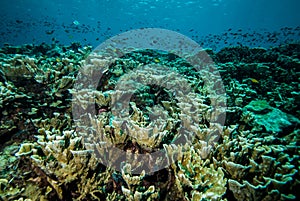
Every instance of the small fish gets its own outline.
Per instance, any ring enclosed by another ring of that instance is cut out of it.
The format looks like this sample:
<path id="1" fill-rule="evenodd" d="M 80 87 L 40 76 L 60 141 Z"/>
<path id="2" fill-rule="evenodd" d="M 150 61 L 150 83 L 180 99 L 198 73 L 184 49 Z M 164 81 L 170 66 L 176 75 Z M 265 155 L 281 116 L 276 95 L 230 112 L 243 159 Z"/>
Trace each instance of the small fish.
<path id="1" fill-rule="evenodd" d="M 54 33 L 55 30 L 50 30 L 52 31 L 46 31 L 46 34 L 50 35 Z"/>
<path id="2" fill-rule="evenodd" d="M 77 26 L 80 25 L 79 21 L 75 20 L 74 19 L 73 24 Z"/>
<path id="3" fill-rule="evenodd" d="M 157 58 L 155 58 L 154 61 L 155 63 L 159 63 L 161 61 Z"/>
<path id="4" fill-rule="evenodd" d="M 256 79 L 254 78 L 252 78 L 250 79 L 252 83 L 256 83 L 256 84 L 260 82 Z"/>

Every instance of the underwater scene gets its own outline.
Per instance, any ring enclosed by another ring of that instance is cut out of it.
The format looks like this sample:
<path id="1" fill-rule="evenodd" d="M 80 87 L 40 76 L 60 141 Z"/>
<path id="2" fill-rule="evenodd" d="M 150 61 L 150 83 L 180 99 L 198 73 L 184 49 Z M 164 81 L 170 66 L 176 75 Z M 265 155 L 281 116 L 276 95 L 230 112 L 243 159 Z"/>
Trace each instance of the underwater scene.
<path id="1" fill-rule="evenodd" d="M 113 201 L 270 201 L 300 200 L 300 1 L 296 0 L 84 0 L 1 0 L 0 8 L 0 200 L 31 201 L 88 201 L 92 200 Z"/>

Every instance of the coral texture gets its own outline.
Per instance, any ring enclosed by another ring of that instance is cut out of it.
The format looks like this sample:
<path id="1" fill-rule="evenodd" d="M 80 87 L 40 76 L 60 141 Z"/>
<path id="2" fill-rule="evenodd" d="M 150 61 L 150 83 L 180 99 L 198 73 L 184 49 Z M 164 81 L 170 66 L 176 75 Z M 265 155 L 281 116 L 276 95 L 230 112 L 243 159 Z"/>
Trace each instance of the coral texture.
<path id="1" fill-rule="evenodd" d="M 217 79 L 216 73 L 209 70 L 199 73 L 184 59 L 173 54 L 151 50 L 135 50 L 116 59 L 106 57 L 93 53 L 89 55 L 91 48 L 74 43 L 70 46 L 48 45 L 12 47 L 7 46 L 0 49 L 0 133 L 1 143 L 0 166 L 0 197 L 4 200 L 144 200 L 184 200 L 189 201 L 210 200 L 296 200 L 300 198 L 298 190 L 300 186 L 299 159 L 300 155 L 299 98 L 299 66 L 300 44 L 289 44 L 268 49 L 260 48 L 238 47 L 224 48 L 218 52 L 208 51 L 223 79 Z M 116 161 L 121 160 L 117 152 L 107 151 L 106 147 L 113 147 L 131 157 L 133 163 L 119 163 L 119 171 L 107 165 L 107 157 Z M 165 157 L 146 161 L 135 160 L 135 154 L 150 155 L 158 150 L 165 151 Z M 145 167 L 154 169 L 164 161 L 170 162 L 167 166 L 149 173 Z M 226 92 L 226 97 L 220 97 L 217 90 L 223 82 Z M 226 120 L 223 125 L 218 118 L 225 110 Z M 227 107 L 212 107 L 223 101 L 226 98 Z M 76 83 L 76 79 L 85 80 L 85 86 Z M 118 49 L 112 49 L 111 54 L 120 54 Z M 120 104 L 127 107 L 119 107 L 120 100 L 126 100 Z M 141 168 L 140 174 L 132 173 Z M 184 89 L 185 83 L 190 87 Z M 91 74 L 95 76 L 89 79 Z"/>

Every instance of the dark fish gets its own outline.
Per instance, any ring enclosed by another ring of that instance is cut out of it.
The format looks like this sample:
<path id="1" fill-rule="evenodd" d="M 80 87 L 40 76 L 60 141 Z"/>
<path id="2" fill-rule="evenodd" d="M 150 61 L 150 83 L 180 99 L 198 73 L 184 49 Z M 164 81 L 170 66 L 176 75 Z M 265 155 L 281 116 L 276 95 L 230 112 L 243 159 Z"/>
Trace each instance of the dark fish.
<path id="1" fill-rule="evenodd" d="M 45 30 L 46 34 L 50 35 L 54 33 L 55 30 L 49 30 L 51 31 L 46 31 Z"/>

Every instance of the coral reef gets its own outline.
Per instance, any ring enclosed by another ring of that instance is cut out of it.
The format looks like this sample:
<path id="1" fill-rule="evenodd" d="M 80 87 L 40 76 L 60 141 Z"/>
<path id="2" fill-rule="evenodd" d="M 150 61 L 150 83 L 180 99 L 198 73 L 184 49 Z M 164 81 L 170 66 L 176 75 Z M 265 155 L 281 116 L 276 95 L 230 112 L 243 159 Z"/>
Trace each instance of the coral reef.
<path id="1" fill-rule="evenodd" d="M 74 44 L 66 46 L 40 44 L 17 47 L 6 46 L 0 49 L 0 137 L 1 141 L 0 166 L 0 196 L 2 200 L 149 200 L 184 200 L 188 201 L 207 200 L 299 200 L 300 175 L 299 171 L 300 151 L 299 70 L 300 44 L 289 44 L 268 49 L 261 48 L 237 47 L 225 48 L 218 52 L 208 51 L 221 75 L 226 92 L 227 108 L 214 108 L 211 104 L 218 101 L 216 94 L 204 83 L 210 81 L 205 79 L 185 60 L 171 53 L 159 52 L 152 50 L 137 50 L 124 55 L 120 58 L 104 58 L 96 54 L 89 55 L 91 48 Z M 106 156 L 118 161 L 121 157 L 117 152 L 106 152 L 105 146 L 113 146 L 130 156 L 137 154 L 149 155 L 158 150 L 166 151 L 165 157 L 146 161 L 132 160 L 136 163 L 118 163 L 120 170 L 107 166 Z M 75 84 L 76 79 L 86 79 L 86 84 L 96 86 L 94 90 Z M 154 172 L 147 172 L 148 168 L 154 168 L 166 159 L 170 164 Z M 226 109 L 226 120 L 224 125 L 215 119 Z M 177 88 L 184 86 L 182 79 L 191 87 L 185 91 Z M 125 100 L 126 107 L 119 107 L 117 103 L 120 99 Z M 215 81 L 213 72 L 203 72 Z M 172 72 L 158 66 L 159 63 L 173 70 Z M 123 114 L 127 115 L 126 123 L 122 122 Z M 118 49 L 112 49 L 112 54 L 119 54 Z M 90 73 L 96 75 L 94 79 L 88 79 Z M 138 169 L 142 170 L 139 175 L 133 172 Z M 75 109 L 80 115 L 73 114 Z M 93 111 L 88 114 L 81 111 Z M 72 106 L 72 101 L 78 103 Z M 136 80 L 133 84 L 130 79 Z M 128 94 L 124 94 L 125 88 Z"/>

